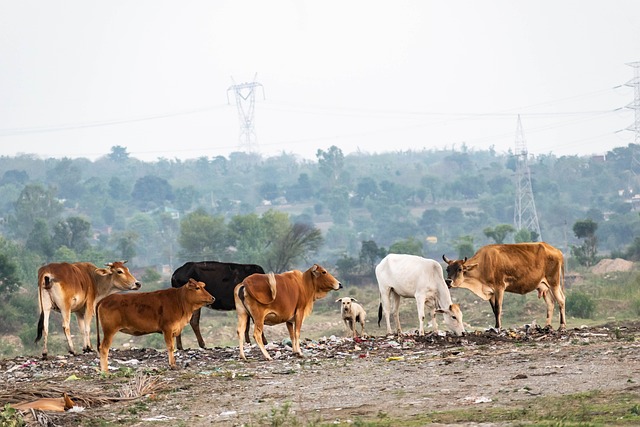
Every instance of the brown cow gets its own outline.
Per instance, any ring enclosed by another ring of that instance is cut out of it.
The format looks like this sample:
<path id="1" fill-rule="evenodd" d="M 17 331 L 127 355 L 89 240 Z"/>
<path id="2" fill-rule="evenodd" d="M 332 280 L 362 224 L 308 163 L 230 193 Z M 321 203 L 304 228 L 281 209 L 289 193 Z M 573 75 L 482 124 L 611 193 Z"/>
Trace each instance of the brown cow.
<path id="1" fill-rule="evenodd" d="M 264 325 L 286 324 L 292 343 L 292 351 L 302 356 L 300 345 L 300 332 L 303 321 L 311 313 L 315 300 L 325 297 L 329 291 L 342 288 L 341 283 L 319 265 L 315 264 L 304 273 L 297 270 L 287 272 L 280 274 L 254 274 L 246 278 L 235 288 L 234 295 L 238 321 L 237 332 L 239 340 L 240 357 L 245 360 L 244 347 L 244 331 L 250 318 L 254 319 L 254 337 L 264 356 L 268 360 L 272 359 L 266 350 L 261 338 Z"/>
<path id="2" fill-rule="evenodd" d="M 547 306 L 546 326 L 551 326 L 554 307 L 554 299 L 558 303 L 560 315 L 560 331 L 566 328 L 565 312 L 564 273 L 563 255 L 561 251 L 544 242 L 535 243 L 495 244 L 482 247 L 468 260 L 450 260 L 443 254 L 443 259 L 447 264 L 447 285 L 451 288 L 460 287 L 469 289 L 481 298 L 490 302 L 495 316 L 495 328 L 501 328 L 501 315 L 504 292 L 524 294 L 537 290 L 539 297 L 543 296 Z"/>
<path id="3" fill-rule="evenodd" d="M 188 283 L 179 288 L 172 288 L 143 293 L 131 293 L 115 294 L 103 299 L 97 307 L 97 328 L 98 348 L 100 355 L 100 364 L 102 372 L 108 372 L 108 354 L 114 336 L 118 331 L 137 336 L 152 333 L 162 333 L 166 344 L 170 367 L 175 369 L 174 344 L 174 337 L 178 335 L 190 320 L 194 311 L 206 305 L 213 303 L 214 299 L 205 289 L 205 283 L 191 279 Z M 105 339 L 100 344 L 100 322 Z"/>
<path id="4" fill-rule="evenodd" d="M 52 263 L 41 267 L 38 271 L 38 286 L 40 313 L 36 342 L 42 338 L 44 332 L 43 358 L 47 358 L 48 326 L 51 309 L 58 311 L 62 314 L 62 325 L 67 341 L 69 353 L 75 354 L 70 332 L 70 318 L 73 311 L 76 315 L 80 330 L 84 340 L 83 348 L 84 352 L 92 351 L 90 337 L 90 327 L 96 304 L 105 297 L 119 291 L 139 289 L 141 285 L 124 265 L 127 261 L 121 261 L 106 264 L 107 268 L 99 268 L 89 262 L 65 263 Z"/>

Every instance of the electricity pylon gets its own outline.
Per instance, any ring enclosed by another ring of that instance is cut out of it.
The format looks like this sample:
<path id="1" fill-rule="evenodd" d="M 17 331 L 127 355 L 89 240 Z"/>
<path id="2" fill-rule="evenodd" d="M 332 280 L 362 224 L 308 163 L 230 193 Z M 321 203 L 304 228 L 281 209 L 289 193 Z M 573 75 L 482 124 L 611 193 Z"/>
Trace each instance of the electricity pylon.
<path id="1" fill-rule="evenodd" d="M 514 213 L 514 225 L 516 230 L 527 229 L 532 233 L 533 240 L 543 241 L 539 225 L 532 189 L 530 172 L 528 164 L 528 153 L 521 122 L 520 115 L 518 115 L 515 146 L 516 168 L 516 193 Z M 534 232 L 537 236 L 533 236 Z"/>
<path id="2" fill-rule="evenodd" d="M 254 152 L 258 152 L 258 143 L 254 125 L 255 109 L 255 91 L 258 87 L 262 88 L 264 99 L 264 90 L 263 85 L 255 81 L 257 74 L 255 74 L 253 82 L 249 82 L 233 85 L 228 88 L 227 95 L 228 103 L 230 103 L 229 98 L 229 91 L 233 91 L 235 94 L 236 103 L 240 121 L 239 145 L 240 151 Z"/>
<path id="3" fill-rule="evenodd" d="M 634 110 L 634 123 L 626 129 L 634 132 L 634 146 L 632 150 L 631 169 L 632 173 L 636 175 L 636 170 L 640 169 L 640 162 L 638 159 L 638 146 L 640 143 L 640 61 L 625 64 L 634 68 L 634 78 L 628 81 L 625 85 L 634 88 L 634 101 L 625 107 Z"/>

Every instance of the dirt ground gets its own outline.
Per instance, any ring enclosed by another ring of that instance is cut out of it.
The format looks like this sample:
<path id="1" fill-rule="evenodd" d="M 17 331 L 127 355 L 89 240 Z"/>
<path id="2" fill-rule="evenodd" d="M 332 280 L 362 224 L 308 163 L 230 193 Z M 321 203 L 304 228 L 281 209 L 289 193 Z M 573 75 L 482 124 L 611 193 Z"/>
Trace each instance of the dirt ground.
<path id="1" fill-rule="evenodd" d="M 229 426 L 287 425 L 278 416 L 306 425 L 322 423 L 344 425 L 386 420 L 388 425 L 402 425 L 427 412 L 521 406 L 545 396 L 554 397 L 598 390 L 614 397 L 622 393 L 636 397 L 640 404 L 640 322 L 574 329 L 561 333 L 535 327 L 496 331 L 475 332 L 462 337 L 439 334 L 370 337 L 365 339 L 333 337 L 302 343 L 306 358 L 293 357 L 283 343 L 269 345 L 273 361 L 264 361 L 255 345 L 248 353 L 248 362 L 239 361 L 237 347 L 176 351 L 178 370 L 168 370 L 166 352 L 149 349 L 111 351 L 110 358 L 113 373 L 107 377 L 99 375 L 97 355 L 58 356 L 45 361 L 28 357 L 0 360 L 0 401 L 9 403 L 68 394 L 81 411 L 60 413 L 24 412 L 32 425 L 99 425 L 148 426 L 152 425 Z M 511 425 L 506 422 L 481 425 Z"/>

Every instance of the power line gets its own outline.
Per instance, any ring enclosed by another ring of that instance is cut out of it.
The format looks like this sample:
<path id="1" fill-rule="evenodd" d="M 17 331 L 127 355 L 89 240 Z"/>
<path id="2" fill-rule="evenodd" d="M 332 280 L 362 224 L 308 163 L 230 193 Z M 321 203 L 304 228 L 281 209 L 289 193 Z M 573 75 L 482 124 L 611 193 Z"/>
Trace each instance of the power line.
<path id="1" fill-rule="evenodd" d="M 221 105 L 197 108 L 180 111 L 133 118 L 119 119 L 112 120 L 80 123 L 49 126 L 30 127 L 18 128 L 0 129 L 0 137 L 5 136 L 53 132 L 73 130 L 86 128 L 110 126 L 167 118 L 184 115 L 189 115 L 219 109 L 226 107 L 225 103 Z"/>

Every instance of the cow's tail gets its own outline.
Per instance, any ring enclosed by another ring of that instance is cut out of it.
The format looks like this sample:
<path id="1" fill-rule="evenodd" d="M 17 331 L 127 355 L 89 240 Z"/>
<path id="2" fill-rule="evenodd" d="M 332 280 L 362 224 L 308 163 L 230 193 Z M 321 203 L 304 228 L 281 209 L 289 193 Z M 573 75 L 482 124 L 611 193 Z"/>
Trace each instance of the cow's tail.
<path id="1" fill-rule="evenodd" d="M 276 298 L 277 293 L 277 289 L 275 275 L 272 271 L 267 276 L 270 289 L 272 298 L 271 302 L 273 302 Z"/>
<path id="2" fill-rule="evenodd" d="M 564 294 L 565 288 L 565 265 L 564 258 L 563 256 L 563 261 L 560 266 L 559 273 L 559 283 Z"/>
<path id="3" fill-rule="evenodd" d="M 43 287 L 50 290 L 50 284 L 49 277 L 45 275 L 45 283 L 38 283 L 38 291 L 40 314 L 37 329 L 37 335 L 34 342 L 38 342 L 42 338 L 44 327 L 44 320 L 43 297 Z M 48 288 L 44 285 L 49 285 Z"/>
<path id="4" fill-rule="evenodd" d="M 382 317 L 383 311 L 382 307 L 382 303 L 380 299 L 380 301 L 378 311 L 378 327 L 380 327 L 380 325 Z"/>
<path id="5" fill-rule="evenodd" d="M 96 305 L 95 310 L 96 326 L 97 344 L 97 348 L 99 352 L 100 350 L 101 341 L 100 334 L 100 328 L 99 313 L 99 309 L 101 301 L 99 301 Z"/>

